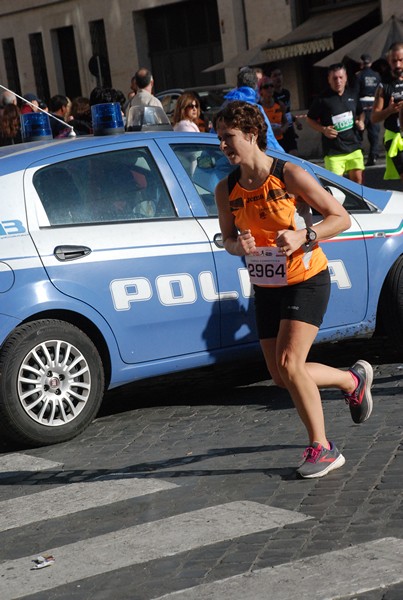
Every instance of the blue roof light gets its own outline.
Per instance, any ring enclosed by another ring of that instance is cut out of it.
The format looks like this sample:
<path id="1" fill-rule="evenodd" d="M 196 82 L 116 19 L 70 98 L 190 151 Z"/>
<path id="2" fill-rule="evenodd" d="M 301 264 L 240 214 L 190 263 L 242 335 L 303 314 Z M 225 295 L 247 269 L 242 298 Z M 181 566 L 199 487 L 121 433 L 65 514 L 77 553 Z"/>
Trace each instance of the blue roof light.
<path id="1" fill-rule="evenodd" d="M 116 102 L 117 103 L 108 103 L 93 105 L 91 109 L 93 125 L 93 131 L 95 136 L 104 135 L 114 135 L 125 132 L 122 113 L 120 104 Z"/>
<path id="2" fill-rule="evenodd" d="M 49 139 L 53 139 L 52 132 L 48 115 L 43 112 L 29 112 L 21 115 L 21 131 L 23 140 L 27 142 L 34 141 L 40 141 Z"/>

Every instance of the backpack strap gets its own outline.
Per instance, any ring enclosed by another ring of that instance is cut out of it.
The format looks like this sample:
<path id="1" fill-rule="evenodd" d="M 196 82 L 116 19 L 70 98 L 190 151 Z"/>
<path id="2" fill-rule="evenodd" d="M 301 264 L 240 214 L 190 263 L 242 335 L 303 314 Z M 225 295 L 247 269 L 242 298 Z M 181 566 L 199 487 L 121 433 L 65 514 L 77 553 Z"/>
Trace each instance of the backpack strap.
<path id="1" fill-rule="evenodd" d="M 287 161 L 281 159 L 275 158 L 273 161 L 271 169 L 270 174 L 274 176 L 281 181 L 284 182 L 283 175 L 284 167 Z M 229 174 L 227 179 L 228 181 L 228 190 L 229 196 L 239 180 L 241 172 L 239 165 Z"/>
<path id="2" fill-rule="evenodd" d="M 284 182 L 283 173 L 286 162 L 288 162 L 278 158 L 275 158 L 272 165 L 270 175 L 274 176 L 281 181 Z"/>

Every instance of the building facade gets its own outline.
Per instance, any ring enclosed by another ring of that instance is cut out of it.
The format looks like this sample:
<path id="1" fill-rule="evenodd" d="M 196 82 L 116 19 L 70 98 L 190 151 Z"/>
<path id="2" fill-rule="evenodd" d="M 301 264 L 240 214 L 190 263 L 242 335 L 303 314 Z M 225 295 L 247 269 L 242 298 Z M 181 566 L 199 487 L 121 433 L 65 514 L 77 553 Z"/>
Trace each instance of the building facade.
<path id="1" fill-rule="evenodd" d="M 54 94 L 61 93 L 72 98 L 81 95 L 87 96 L 96 85 L 118 88 L 127 94 L 132 76 L 137 68 L 145 66 L 153 71 L 156 92 L 167 88 L 222 83 L 234 84 L 237 70 L 242 64 L 205 71 L 210 67 L 227 61 L 259 45 L 279 40 L 319 13 L 326 14 L 337 9 L 339 13 L 363 6 L 364 17 L 340 30 L 342 34 L 332 42 L 340 46 L 359 33 L 363 33 L 399 11 L 401 0 L 356 1 L 348 0 L 2 0 L 0 4 L 0 83 L 22 95 L 33 92 L 46 101 Z M 329 49 L 315 48 L 305 55 L 301 49 L 313 40 L 306 39 L 296 54 L 272 60 L 279 60 L 294 101 L 294 109 L 306 106 L 316 82 L 308 71 Z M 313 30 L 307 37 L 316 38 Z M 370 15 L 365 12 L 370 4 Z"/>

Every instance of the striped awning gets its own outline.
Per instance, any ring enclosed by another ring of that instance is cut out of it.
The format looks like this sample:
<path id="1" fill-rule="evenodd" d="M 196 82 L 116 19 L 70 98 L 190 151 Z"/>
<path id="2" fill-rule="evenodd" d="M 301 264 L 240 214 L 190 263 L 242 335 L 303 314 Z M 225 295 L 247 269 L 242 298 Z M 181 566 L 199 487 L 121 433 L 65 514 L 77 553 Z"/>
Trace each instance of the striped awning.
<path id="1" fill-rule="evenodd" d="M 353 7 L 319 13 L 313 16 L 293 30 L 278 40 L 272 41 L 262 47 L 262 53 L 265 57 L 266 62 L 271 62 L 314 53 L 330 51 L 334 49 L 334 41 L 333 37 L 334 33 L 339 31 L 366 17 L 369 13 L 378 8 L 378 2 L 367 2 L 367 3 Z"/>
<path id="2" fill-rule="evenodd" d="M 343 61 L 347 57 L 359 63 L 362 54 L 369 54 L 374 62 L 380 58 L 384 58 L 388 50 L 392 44 L 403 40 L 403 17 L 399 19 L 393 16 L 386 21 L 345 45 L 314 64 L 314 66 L 323 67 L 327 67 L 332 64 Z"/>
<path id="3" fill-rule="evenodd" d="M 332 51 L 334 47 L 334 33 L 339 31 L 349 26 L 363 18 L 379 7 L 379 2 L 367 2 L 360 5 L 342 9 L 322 12 L 315 15 L 281 38 L 263 43 L 258 46 L 244 51 L 207 68 L 202 72 L 209 72 L 224 68 L 260 65 L 266 63 L 309 54 Z"/>

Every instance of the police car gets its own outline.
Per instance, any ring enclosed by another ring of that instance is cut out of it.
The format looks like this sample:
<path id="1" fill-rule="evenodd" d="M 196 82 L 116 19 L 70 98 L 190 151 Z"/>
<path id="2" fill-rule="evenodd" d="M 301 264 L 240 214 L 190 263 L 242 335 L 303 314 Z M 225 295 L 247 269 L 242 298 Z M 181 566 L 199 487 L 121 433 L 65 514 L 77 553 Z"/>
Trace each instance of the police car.
<path id="1" fill-rule="evenodd" d="M 220 151 L 215 135 L 148 131 L 25 143 L 0 149 L 1 202 L 0 207 L 0 298 L 0 427 L 3 434 L 23 445 L 36 446 L 66 441 L 84 430 L 97 414 L 104 391 L 139 379 L 207 365 L 247 354 L 258 347 L 254 321 L 252 292 L 244 259 L 229 255 L 223 248 L 214 199 L 215 185 L 232 169 Z M 372 336 L 375 330 L 385 332 L 400 340 L 403 334 L 402 278 L 403 272 L 403 193 L 367 189 L 298 158 L 288 157 L 312 174 L 342 202 L 351 215 L 351 229 L 322 244 L 331 264 L 332 294 L 325 320 L 317 337 L 317 342 Z"/>

